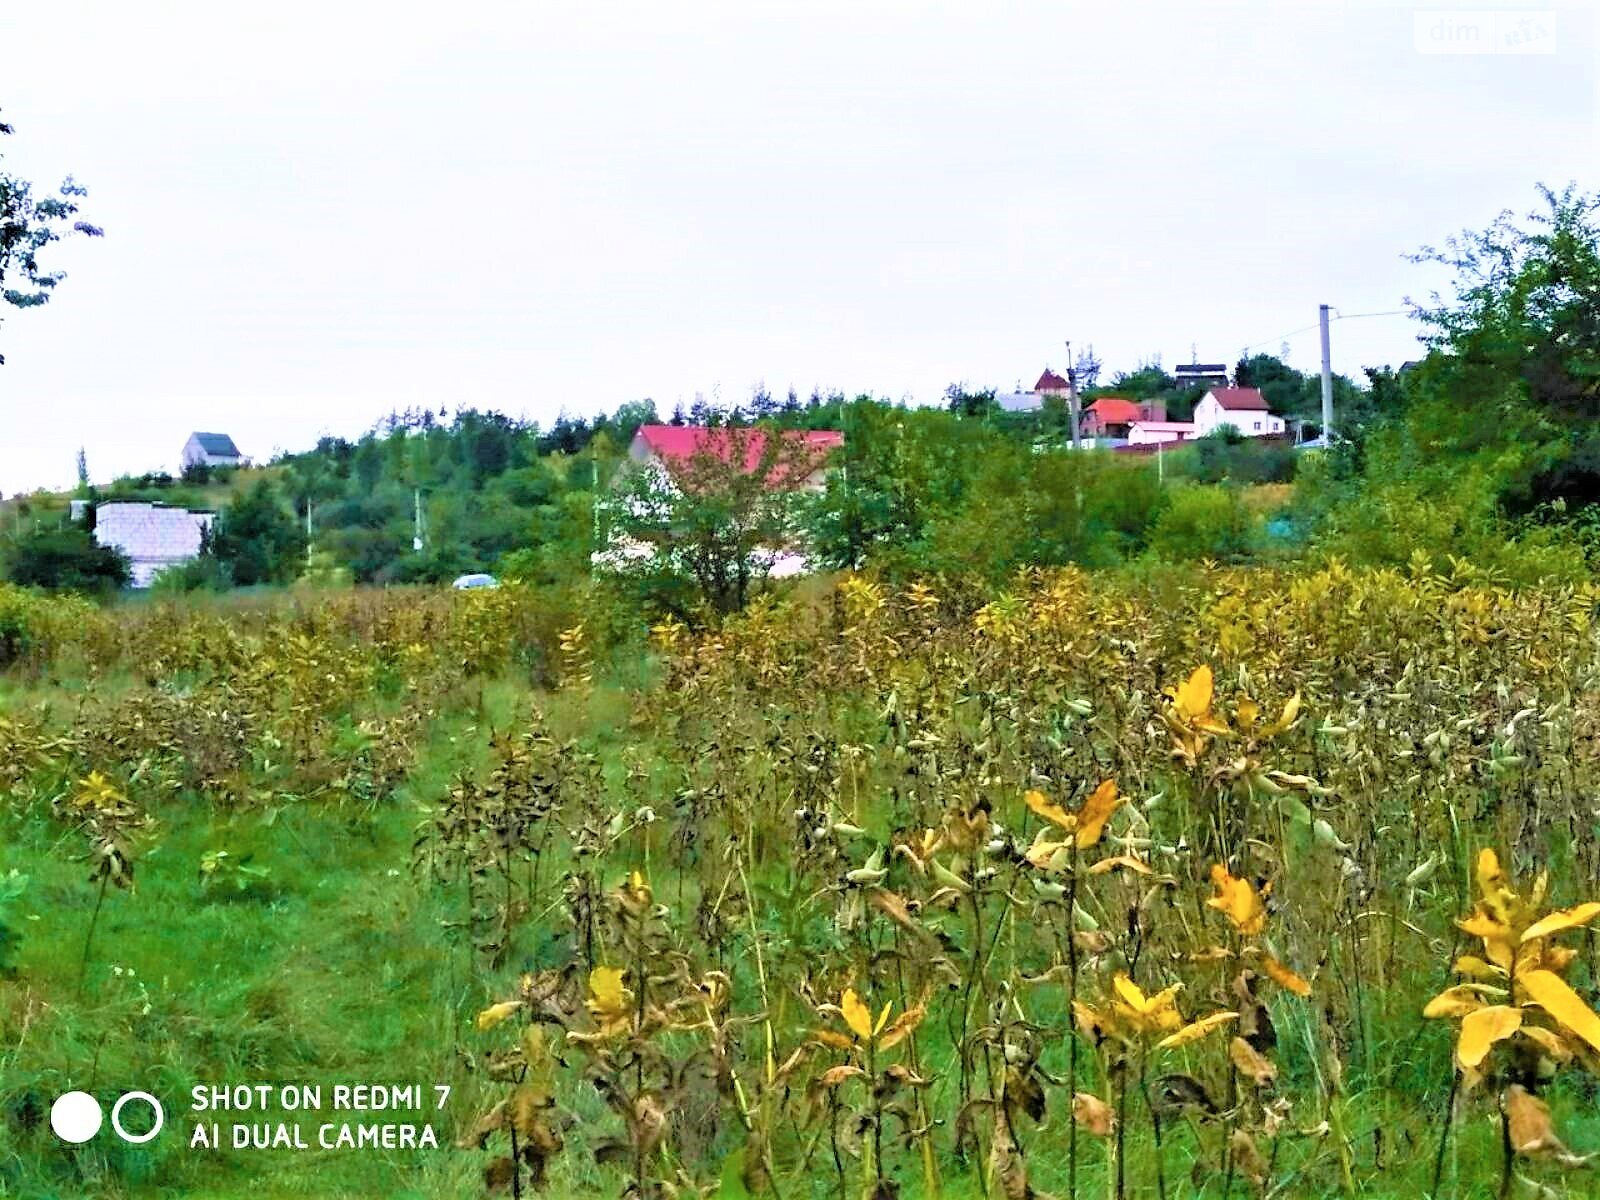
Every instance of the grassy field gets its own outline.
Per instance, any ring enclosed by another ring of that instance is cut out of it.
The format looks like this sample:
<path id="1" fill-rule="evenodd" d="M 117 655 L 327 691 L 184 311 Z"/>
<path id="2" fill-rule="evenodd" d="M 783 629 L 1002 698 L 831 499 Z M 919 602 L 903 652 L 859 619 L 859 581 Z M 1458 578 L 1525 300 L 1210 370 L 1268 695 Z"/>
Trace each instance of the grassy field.
<path id="1" fill-rule="evenodd" d="M 1500 1195 L 1509 1137 L 1514 1194 L 1586 1194 L 1593 1173 L 1572 1163 L 1600 1142 L 1588 1025 L 1528 982 L 1535 970 L 1562 977 L 1584 1005 L 1595 1001 L 1595 944 L 1584 909 L 1600 871 L 1595 592 L 1336 568 L 1294 575 L 1258 570 L 1030 576 L 986 604 L 931 585 L 899 590 L 857 577 L 696 634 L 670 623 L 621 644 L 549 612 L 536 593 L 352 593 L 237 606 L 145 604 L 90 614 L 30 601 L 31 634 L 0 679 L 0 881 L 16 870 L 0 920 L 0 1195 L 24 1197 L 620 1195 L 834 1197 L 1365 1195 Z M 195 1085 L 419 1084 L 421 1111 L 199 1114 L 189 1110 Z M 50 1132 L 50 1102 L 76 1088 L 109 1105 L 132 1088 L 161 1098 L 167 1126 L 142 1146 L 102 1133 L 75 1147 Z M 320 1125 L 426 1123 L 438 1148 L 321 1149 Z M 308 1149 L 190 1148 L 209 1121 L 298 1125 Z M 1502 1008 L 1518 1020 L 1458 1075 L 1451 1051 L 1472 1010 Z M 1553 909 L 1567 925 L 1527 939 L 1498 977 L 1499 947 Z M 1464 978 L 1481 989 L 1438 1020 L 1420 1015 L 1431 997 Z"/>

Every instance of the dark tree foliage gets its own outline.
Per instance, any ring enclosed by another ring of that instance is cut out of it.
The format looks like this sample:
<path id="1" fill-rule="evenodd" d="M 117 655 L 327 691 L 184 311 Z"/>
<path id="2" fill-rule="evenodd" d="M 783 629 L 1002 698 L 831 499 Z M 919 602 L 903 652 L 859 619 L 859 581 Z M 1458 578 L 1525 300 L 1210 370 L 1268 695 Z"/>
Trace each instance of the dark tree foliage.
<path id="1" fill-rule="evenodd" d="M 70 525 L 59 528 L 40 528 L 15 536 L 7 550 L 8 576 L 11 582 L 21 585 L 94 594 L 104 594 L 126 585 L 130 577 L 128 560 L 116 549 L 99 545 L 89 531 L 80 526 Z"/>
<path id="2" fill-rule="evenodd" d="M 0 170 L 0 301 L 20 309 L 44 305 L 66 274 L 47 269 L 40 257 L 50 244 L 72 234 L 93 237 L 103 236 L 101 228 L 76 218 L 79 211 L 78 203 L 88 192 L 69 176 L 54 195 L 35 196 L 34 184 Z M 13 127 L 0 120 L 0 136 L 13 134 Z"/>
<path id="3" fill-rule="evenodd" d="M 214 557 L 228 572 L 233 582 L 240 586 L 289 582 L 297 576 L 304 562 L 306 546 L 303 528 L 284 503 L 278 489 L 269 480 L 260 480 L 222 509 L 208 538 L 204 553 Z"/>

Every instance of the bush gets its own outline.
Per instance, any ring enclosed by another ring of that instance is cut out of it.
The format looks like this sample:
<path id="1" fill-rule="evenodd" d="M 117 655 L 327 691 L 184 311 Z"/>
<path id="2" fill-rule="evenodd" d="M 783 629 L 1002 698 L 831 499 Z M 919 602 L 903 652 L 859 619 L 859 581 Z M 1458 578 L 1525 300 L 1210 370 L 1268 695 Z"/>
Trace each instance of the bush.
<path id="1" fill-rule="evenodd" d="M 14 584 L 90 594 L 104 594 L 126 585 L 130 577 L 130 568 L 126 557 L 116 549 L 99 545 L 90 533 L 78 525 L 58 528 L 43 528 L 19 535 L 12 541 L 8 554 L 8 577 Z"/>
<path id="2" fill-rule="evenodd" d="M 1159 557 L 1171 561 L 1189 561 L 1203 559 L 1234 561 L 1248 556 L 1259 540 L 1259 518 L 1251 512 L 1235 488 L 1213 485 L 1189 484 L 1170 489 L 1166 507 L 1160 512 L 1150 533 L 1149 544 L 1151 551 Z"/>

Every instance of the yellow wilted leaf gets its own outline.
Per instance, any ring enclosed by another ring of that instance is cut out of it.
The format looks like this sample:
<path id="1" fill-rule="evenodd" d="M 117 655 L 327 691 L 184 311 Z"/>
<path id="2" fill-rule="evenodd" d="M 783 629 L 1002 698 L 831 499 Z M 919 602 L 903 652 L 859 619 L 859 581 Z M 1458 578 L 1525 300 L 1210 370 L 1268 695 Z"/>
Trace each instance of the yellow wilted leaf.
<path id="1" fill-rule="evenodd" d="M 1235 718 L 1242 729 L 1247 732 L 1253 729 L 1260 715 L 1260 706 L 1255 700 L 1247 696 L 1240 700 L 1235 707 Z"/>
<path id="2" fill-rule="evenodd" d="M 1462 984 L 1448 988 L 1430 1000 L 1421 1014 L 1428 1019 L 1462 1017 L 1483 1007 L 1485 1003 L 1483 998 L 1486 993 L 1502 997 L 1506 995 L 1505 989 L 1495 988 L 1480 984 Z"/>
<path id="3" fill-rule="evenodd" d="M 505 1001 L 493 1005 L 479 1013 L 476 1018 L 476 1025 L 479 1031 L 486 1031 L 505 1021 L 522 1007 L 522 1001 Z"/>
<path id="4" fill-rule="evenodd" d="M 1513 1084 L 1506 1092 L 1507 1133 L 1516 1153 L 1523 1156 L 1549 1158 L 1566 1168 L 1585 1166 L 1591 1157 L 1572 1154 L 1554 1131 L 1548 1106 L 1519 1084 Z"/>
<path id="5" fill-rule="evenodd" d="M 1115 781 L 1108 779 L 1101 782 L 1085 802 L 1076 818 L 1077 833 L 1076 842 L 1079 849 L 1084 849 L 1099 843 L 1105 824 L 1121 802 Z"/>
<path id="6" fill-rule="evenodd" d="M 1231 1011 L 1224 1011 L 1211 1014 L 1195 1021 L 1157 1042 L 1157 1049 L 1167 1049 L 1176 1048 L 1199 1040 L 1212 1031 L 1233 1020 L 1237 1020 L 1239 1013 Z"/>
<path id="7" fill-rule="evenodd" d="M 1292 993 L 1303 998 L 1309 998 L 1312 992 L 1310 983 L 1270 955 L 1262 954 L 1260 959 L 1263 970 L 1275 982 Z"/>
<path id="8" fill-rule="evenodd" d="M 1517 980 L 1528 996 L 1536 1002 L 1554 1019 L 1596 1049 L 1600 1051 L 1600 1017 L 1559 977 L 1547 970 L 1534 970 Z"/>
<path id="9" fill-rule="evenodd" d="M 1507 975 L 1505 971 L 1475 956 L 1463 955 L 1456 960 L 1453 969 L 1455 973 L 1478 979 L 1503 979 Z"/>
<path id="10" fill-rule="evenodd" d="M 1264 734 L 1269 737 L 1274 736 L 1289 729 L 1296 721 L 1301 707 L 1301 697 L 1297 690 L 1286 703 L 1278 719 L 1265 729 Z"/>
<path id="11" fill-rule="evenodd" d="M 1058 804 L 1050 800 L 1041 791 L 1030 789 L 1025 792 L 1024 799 L 1028 808 L 1047 821 L 1065 830 L 1073 830 L 1076 825 L 1076 818 L 1067 812 Z"/>
<path id="12" fill-rule="evenodd" d="M 886 1001 L 873 1027 L 873 1035 L 875 1036 L 882 1031 L 887 1023 L 892 1003 Z"/>
<path id="13" fill-rule="evenodd" d="M 1171 1032 L 1181 1027 L 1182 1019 L 1176 1008 L 1176 998 L 1182 984 L 1175 984 L 1158 993 L 1148 996 L 1124 973 L 1114 975 L 1113 986 L 1117 996 L 1115 1007 L 1116 1013 L 1138 1032 Z"/>
<path id="14" fill-rule="evenodd" d="M 590 997 L 590 1007 L 595 1016 L 602 1019 L 614 1019 L 627 1011 L 627 992 L 622 983 L 624 969 L 615 967 L 596 967 L 591 971 L 588 982 Z"/>
<path id="15" fill-rule="evenodd" d="M 1102 1100 L 1090 1093 L 1084 1092 L 1076 1092 L 1073 1099 L 1073 1119 L 1081 1127 L 1094 1136 L 1104 1138 L 1109 1136 L 1115 1127 L 1115 1118 L 1111 1107 Z"/>
<path id="16" fill-rule="evenodd" d="M 819 1083 L 824 1087 L 835 1087 L 852 1077 L 864 1075 L 865 1071 L 860 1067 L 853 1065 L 840 1065 L 829 1069 L 820 1076 Z"/>
<path id="17" fill-rule="evenodd" d="M 1088 868 L 1088 874 L 1093 875 L 1105 874 L 1117 868 L 1127 869 L 1139 874 L 1148 875 L 1152 874 L 1152 870 L 1146 862 L 1132 855 L 1119 855 L 1099 860 Z"/>
<path id="18" fill-rule="evenodd" d="M 1277 1068 L 1242 1037 L 1235 1036 L 1230 1043 L 1230 1058 L 1234 1066 L 1240 1073 L 1253 1081 L 1257 1087 L 1265 1087 L 1277 1079 Z"/>
<path id="19" fill-rule="evenodd" d="M 1522 1021 L 1521 1009 L 1501 1005 L 1480 1008 L 1466 1014 L 1462 1019 L 1457 1048 L 1457 1058 L 1461 1065 L 1468 1068 L 1476 1068 L 1482 1063 L 1495 1043 L 1510 1036 L 1520 1028 Z"/>
<path id="20" fill-rule="evenodd" d="M 811 1038 L 832 1048 L 842 1050 L 850 1050 L 854 1044 L 848 1036 L 832 1030 L 818 1029 L 810 1032 Z"/>
<path id="21" fill-rule="evenodd" d="M 1552 912 L 1530 926 L 1523 933 L 1521 939 L 1523 943 L 1587 924 L 1600 914 L 1600 902 L 1588 902 L 1566 910 Z"/>
<path id="22" fill-rule="evenodd" d="M 1213 674 L 1209 665 L 1203 664 L 1194 670 L 1185 682 L 1177 686 L 1174 695 L 1175 707 L 1180 718 L 1191 723 L 1209 714 L 1214 692 Z"/>
<path id="23" fill-rule="evenodd" d="M 879 1048 L 885 1050 L 891 1049 L 918 1027 L 926 1013 L 926 1004 L 920 1003 L 905 1010 L 884 1029 L 878 1042 Z"/>
<path id="24" fill-rule="evenodd" d="M 1260 897 L 1251 883 L 1245 879 L 1233 877 L 1223 864 L 1213 864 L 1210 875 L 1217 894 L 1206 901 L 1207 905 L 1224 913 L 1242 934 L 1250 936 L 1260 933 L 1265 926 L 1266 912 Z"/>
<path id="25" fill-rule="evenodd" d="M 852 988 L 846 988 L 842 995 L 840 1005 L 842 1015 L 847 1025 L 859 1040 L 869 1040 L 873 1032 L 871 1012 Z"/>
<path id="26" fill-rule="evenodd" d="M 1558 1034 L 1542 1027 L 1524 1024 L 1520 1031 L 1520 1035 L 1534 1042 L 1557 1064 L 1563 1064 L 1573 1059 L 1573 1051 Z"/>

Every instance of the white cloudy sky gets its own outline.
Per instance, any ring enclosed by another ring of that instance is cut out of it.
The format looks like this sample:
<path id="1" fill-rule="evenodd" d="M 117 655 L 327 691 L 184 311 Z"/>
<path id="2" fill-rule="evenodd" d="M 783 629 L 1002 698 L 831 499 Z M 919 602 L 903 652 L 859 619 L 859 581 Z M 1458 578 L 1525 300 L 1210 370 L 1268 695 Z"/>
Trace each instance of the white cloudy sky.
<path id="1" fill-rule="evenodd" d="M 1597 48 L 1590 8 L 1537 6 L 1553 55 L 1421 55 L 1415 7 L 1371 4 L 806 3 L 289 2 L 0 0 L 0 110 L 18 129 L 2 148 L 5 169 L 50 182 L 71 171 L 92 188 L 88 212 L 108 237 L 57 249 L 71 276 L 49 307 L 5 316 L 0 335 L 0 490 L 70 482 L 80 443 L 96 476 L 172 466 L 190 429 L 223 429 L 260 458 L 328 432 L 354 436 L 392 407 L 477 404 L 546 420 L 650 395 L 660 403 L 817 385 L 931 401 L 952 379 L 1010 387 L 1063 360 L 1062 340 L 1092 344 L 1111 369 L 1148 357 L 1222 359 L 1312 323 L 1321 300 L 1350 313 L 1390 309 L 1431 281 L 1401 253 L 1534 200 L 1534 182 L 1596 184 Z M 1414 329 L 1392 316 L 1335 324 L 1335 369 L 1413 357 Z M 1296 365 L 1316 363 L 1315 331 L 1288 338 Z"/>

